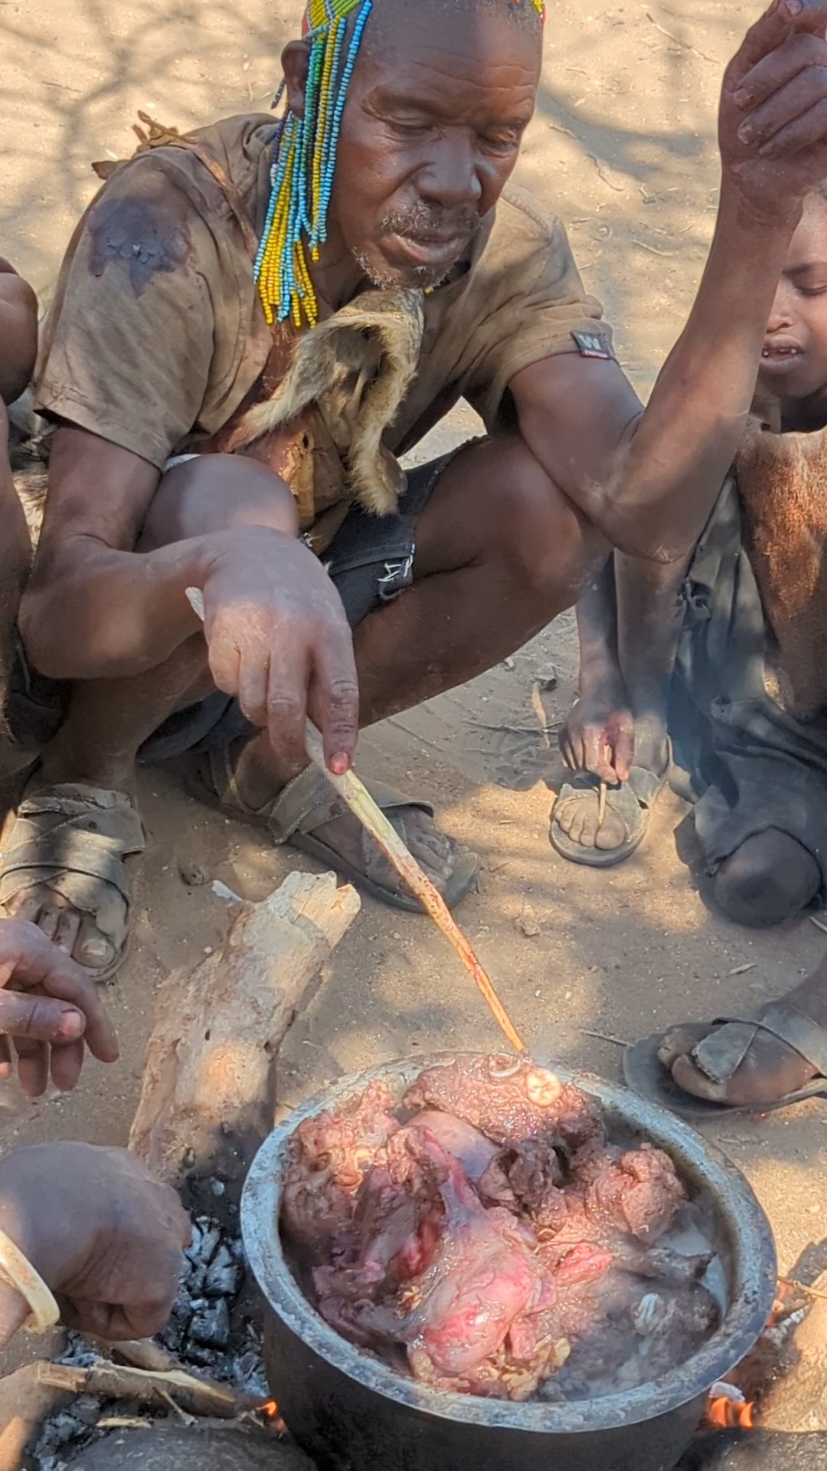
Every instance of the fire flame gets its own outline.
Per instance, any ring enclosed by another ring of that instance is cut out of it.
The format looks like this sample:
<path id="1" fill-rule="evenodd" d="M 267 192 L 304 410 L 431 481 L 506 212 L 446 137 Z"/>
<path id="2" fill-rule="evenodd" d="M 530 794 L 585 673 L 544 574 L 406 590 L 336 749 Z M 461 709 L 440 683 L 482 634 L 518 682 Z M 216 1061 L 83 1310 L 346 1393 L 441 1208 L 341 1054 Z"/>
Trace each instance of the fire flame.
<path id="1" fill-rule="evenodd" d="M 710 1429 L 745 1428 L 754 1428 L 754 1407 L 752 1402 L 747 1402 L 736 1387 L 720 1382 L 712 1387 L 706 1413 L 706 1423 Z"/>
<path id="2" fill-rule="evenodd" d="M 257 1407 L 259 1413 L 263 1415 L 267 1420 L 272 1428 L 280 1434 L 285 1434 L 287 1430 L 286 1424 L 280 1416 L 278 1402 L 274 1399 L 270 1399 Z"/>

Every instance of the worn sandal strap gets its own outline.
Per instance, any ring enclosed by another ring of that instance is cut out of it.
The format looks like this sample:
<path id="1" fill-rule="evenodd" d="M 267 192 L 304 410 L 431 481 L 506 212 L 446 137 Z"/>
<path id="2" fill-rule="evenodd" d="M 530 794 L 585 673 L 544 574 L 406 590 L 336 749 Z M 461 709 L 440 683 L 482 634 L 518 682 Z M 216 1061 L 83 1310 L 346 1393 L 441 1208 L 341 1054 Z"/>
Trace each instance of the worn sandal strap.
<path id="1" fill-rule="evenodd" d="M 652 806 L 666 784 L 668 776 L 668 765 L 665 772 L 661 775 L 639 766 L 633 765 L 630 769 L 628 783 L 639 803 L 648 808 Z"/>
<path id="2" fill-rule="evenodd" d="M 692 1052 L 693 1060 L 712 1081 L 719 1083 L 728 1082 L 744 1058 L 759 1030 L 764 1030 L 792 1047 L 823 1076 L 827 1077 L 827 1031 L 788 1002 L 774 1002 L 763 1007 L 753 1016 L 728 1016 L 715 1018 L 711 1024 L 722 1028 L 699 1042 Z M 722 1033 L 729 1025 L 733 1028 L 727 1037 Z"/>
<path id="3" fill-rule="evenodd" d="M 139 816 L 124 793 L 78 784 L 60 784 L 32 795 L 21 802 L 0 878 L 0 905 L 4 905 L 21 892 L 44 884 L 62 896 L 69 904 L 95 917 L 104 933 L 118 934 L 123 928 L 123 901 L 128 907 L 132 897 L 132 876 L 122 860 L 145 850 L 145 833 Z"/>
<path id="4" fill-rule="evenodd" d="M 323 824 L 348 813 L 350 808 L 334 790 L 322 772 L 312 764 L 289 783 L 271 805 L 268 815 L 268 825 L 276 843 L 285 843 L 296 833 L 311 833 Z M 391 786 L 380 781 L 369 781 L 364 784 L 382 811 L 398 809 L 421 810 L 431 817 L 435 812 L 431 803 L 410 797 Z"/>

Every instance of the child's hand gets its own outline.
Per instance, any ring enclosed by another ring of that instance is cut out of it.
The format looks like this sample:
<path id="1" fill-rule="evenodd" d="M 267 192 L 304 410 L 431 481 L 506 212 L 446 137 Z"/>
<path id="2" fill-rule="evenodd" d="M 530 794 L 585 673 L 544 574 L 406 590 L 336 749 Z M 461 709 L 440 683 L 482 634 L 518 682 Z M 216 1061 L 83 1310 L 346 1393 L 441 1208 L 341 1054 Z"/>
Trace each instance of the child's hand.
<path id="1" fill-rule="evenodd" d="M 36 359 L 38 329 L 36 296 L 29 284 L 18 275 L 10 264 L 0 256 L 0 402 L 11 403 L 23 393 L 33 373 Z M 8 428 L 4 408 L 0 416 L 0 454 L 7 443 Z"/>

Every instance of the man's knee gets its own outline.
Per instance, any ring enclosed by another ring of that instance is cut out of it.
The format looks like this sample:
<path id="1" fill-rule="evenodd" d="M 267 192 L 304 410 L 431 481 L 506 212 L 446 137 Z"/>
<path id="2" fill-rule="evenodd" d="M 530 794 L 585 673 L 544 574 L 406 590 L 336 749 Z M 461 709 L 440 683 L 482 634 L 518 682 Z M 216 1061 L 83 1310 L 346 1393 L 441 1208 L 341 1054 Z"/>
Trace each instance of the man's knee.
<path id="1" fill-rule="evenodd" d="M 554 590 L 555 599 L 565 590 L 572 602 L 576 601 L 592 566 L 601 555 L 602 539 L 555 484 L 525 442 L 518 436 L 493 444 L 490 484 L 493 541 L 501 557 L 510 563 L 527 593 L 536 592 L 541 598 Z"/>
<path id="2" fill-rule="evenodd" d="M 814 858 L 801 844 L 787 834 L 770 830 L 749 839 L 721 864 L 715 879 L 714 894 L 716 903 L 728 918 L 747 927 L 762 928 L 772 926 L 794 917 L 816 896 L 820 883 L 820 870 Z"/>
<path id="3" fill-rule="evenodd" d="M 164 474 L 148 512 L 138 550 L 147 551 L 179 541 L 247 525 L 260 525 L 295 536 L 298 528 L 295 503 L 287 484 L 266 465 L 257 460 L 240 455 L 208 454 L 183 461 Z"/>

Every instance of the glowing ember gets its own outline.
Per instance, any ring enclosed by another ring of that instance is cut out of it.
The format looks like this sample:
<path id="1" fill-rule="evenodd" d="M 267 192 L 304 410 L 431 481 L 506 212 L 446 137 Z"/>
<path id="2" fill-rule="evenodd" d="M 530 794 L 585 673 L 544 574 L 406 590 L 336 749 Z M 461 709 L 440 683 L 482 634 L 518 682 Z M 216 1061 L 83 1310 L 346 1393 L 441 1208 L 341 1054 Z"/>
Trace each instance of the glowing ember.
<path id="1" fill-rule="evenodd" d="M 718 1382 L 711 1388 L 706 1413 L 706 1424 L 709 1429 L 754 1428 L 754 1408 L 752 1402 L 746 1401 L 742 1393 L 733 1385 L 723 1382 Z"/>
<path id="2" fill-rule="evenodd" d="M 268 1421 L 272 1428 L 280 1434 L 287 1434 L 287 1428 L 285 1423 L 279 1413 L 279 1407 L 276 1399 L 271 1399 L 257 1407 L 259 1413 L 263 1415 Z"/>

